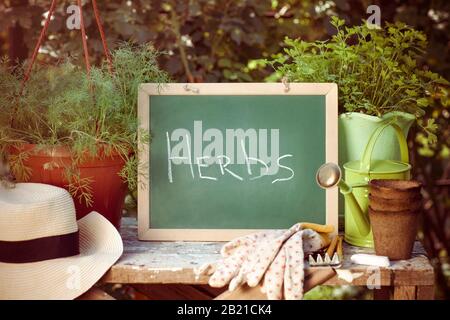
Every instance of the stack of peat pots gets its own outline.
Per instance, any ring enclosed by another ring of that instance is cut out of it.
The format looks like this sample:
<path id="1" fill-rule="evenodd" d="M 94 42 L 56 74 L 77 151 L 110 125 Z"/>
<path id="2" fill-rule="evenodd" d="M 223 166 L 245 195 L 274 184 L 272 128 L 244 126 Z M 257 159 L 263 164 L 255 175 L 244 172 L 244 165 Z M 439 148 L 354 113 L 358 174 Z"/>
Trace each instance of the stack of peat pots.
<path id="1" fill-rule="evenodd" d="M 370 188 L 369 201 L 369 216 L 373 231 L 375 251 L 377 255 L 386 256 L 393 260 L 410 259 L 417 232 L 418 217 L 422 207 L 421 185 L 420 182 L 411 180 L 372 180 L 369 184 Z"/>

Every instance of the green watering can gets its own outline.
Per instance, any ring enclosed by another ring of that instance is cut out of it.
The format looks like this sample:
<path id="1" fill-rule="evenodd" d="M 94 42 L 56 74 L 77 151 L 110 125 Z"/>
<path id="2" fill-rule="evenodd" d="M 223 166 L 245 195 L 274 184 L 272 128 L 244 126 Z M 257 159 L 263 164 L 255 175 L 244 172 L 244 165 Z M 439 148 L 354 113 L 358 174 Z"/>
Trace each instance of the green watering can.
<path id="1" fill-rule="evenodd" d="M 318 184 L 323 188 L 330 188 L 337 185 L 344 196 L 345 200 L 345 241 L 353 245 L 364 247 L 373 247 L 373 237 L 368 215 L 368 196 L 369 192 L 368 185 L 369 181 L 373 179 L 396 179 L 409 180 L 411 167 L 409 163 L 408 148 L 406 139 L 400 127 L 395 122 L 395 118 L 389 121 L 384 123 L 374 131 L 369 140 L 362 155 L 361 160 L 351 161 L 344 164 L 346 182 L 341 179 L 342 175 L 341 171 L 338 165 L 333 163 L 328 163 L 321 166 L 317 172 L 316 179 Z M 401 161 L 387 160 L 372 160 L 371 158 L 377 140 L 385 129 L 391 125 L 395 130 L 400 149 Z"/>

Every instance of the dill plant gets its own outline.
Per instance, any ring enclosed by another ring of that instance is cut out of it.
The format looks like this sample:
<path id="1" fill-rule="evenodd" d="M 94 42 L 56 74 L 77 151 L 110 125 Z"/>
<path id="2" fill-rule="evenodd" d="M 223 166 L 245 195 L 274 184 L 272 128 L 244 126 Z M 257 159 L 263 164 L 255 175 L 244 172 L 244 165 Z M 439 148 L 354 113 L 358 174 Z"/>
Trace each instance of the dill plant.
<path id="1" fill-rule="evenodd" d="M 106 62 L 98 67 L 93 66 L 89 75 L 80 67 L 68 61 L 55 66 L 35 66 L 29 80 L 20 95 L 20 84 L 24 66 L 15 71 L 8 69 L 6 60 L 1 63 L 0 86 L 1 93 L 0 104 L 1 111 L 0 150 L 6 151 L 12 145 L 19 146 L 24 143 L 35 144 L 39 148 L 48 148 L 52 146 L 66 146 L 72 153 L 72 164 L 65 169 L 68 188 L 73 195 L 89 204 L 91 199 L 88 181 L 85 188 L 76 187 L 82 184 L 76 166 L 88 158 L 100 158 L 118 154 L 125 160 L 125 165 L 119 174 L 128 185 L 131 192 L 137 189 L 138 169 L 137 152 L 139 143 L 149 143 L 149 132 L 143 132 L 141 141 L 137 141 L 139 126 L 137 115 L 137 104 L 138 88 L 141 83 L 164 83 L 168 81 L 168 75 L 158 67 L 157 59 L 160 54 L 148 45 L 136 45 L 124 43 L 111 53 L 114 70 L 110 73 Z M 20 154 L 12 160 L 11 167 L 15 175 L 25 180 L 29 174 L 22 161 L 27 158 L 27 154 Z"/>

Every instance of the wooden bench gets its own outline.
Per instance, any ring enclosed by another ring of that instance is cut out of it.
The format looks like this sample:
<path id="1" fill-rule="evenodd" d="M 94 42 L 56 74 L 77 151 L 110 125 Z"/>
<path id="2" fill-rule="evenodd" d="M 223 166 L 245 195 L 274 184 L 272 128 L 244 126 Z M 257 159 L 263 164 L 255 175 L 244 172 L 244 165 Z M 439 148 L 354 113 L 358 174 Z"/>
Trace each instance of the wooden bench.
<path id="1" fill-rule="evenodd" d="M 187 299 L 209 299 L 221 294 L 225 298 L 229 297 L 223 289 L 218 289 L 207 287 L 208 277 L 196 275 L 195 270 L 204 264 L 216 261 L 220 258 L 219 250 L 224 243 L 202 242 L 143 242 L 137 240 L 137 226 L 134 218 L 123 218 L 121 232 L 124 243 L 124 254 L 103 278 L 101 283 L 110 283 L 127 284 L 148 295 L 155 299 L 173 298 L 171 291 L 179 297 Z M 413 256 L 410 260 L 394 261 L 389 268 L 377 269 L 373 267 L 362 266 L 353 264 L 350 260 L 350 256 L 355 253 L 374 253 L 371 249 L 355 247 L 344 243 L 344 261 L 341 268 L 337 269 L 337 273 L 327 280 L 323 285 L 348 285 L 361 286 L 374 285 L 379 280 L 380 289 L 374 290 L 374 298 L 379 299 L 434 299 L 434 271 L 426 255 L 422 245 L 417 241 L 414 247 Z M 235 295 L 229 298 L 237 298 Z"/>

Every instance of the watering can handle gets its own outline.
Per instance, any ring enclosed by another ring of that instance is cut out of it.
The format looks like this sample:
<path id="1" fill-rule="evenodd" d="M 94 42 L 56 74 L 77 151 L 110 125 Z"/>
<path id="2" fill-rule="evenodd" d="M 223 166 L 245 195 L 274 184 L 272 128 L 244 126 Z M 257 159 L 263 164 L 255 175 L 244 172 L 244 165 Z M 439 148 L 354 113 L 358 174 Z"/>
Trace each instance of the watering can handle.
<path id="1" fill-rule="evenodd" d="M 381 134 L 387 127 L 392 126 L 395 130 L 400 149 L 401 161 L 405 163 L 409 163 L 409 158 L 407 142 L 405 137 L 400 127 L 395 123 L 396 119 L 392 119 L 376 129 L 373 133 L 369 139 L 368 143 L 366 146 L 362 156 L 360 169 L 361 171 L 369 173 L 371 168 L 371 160 L 373 151 L 376 143 Z"/>

